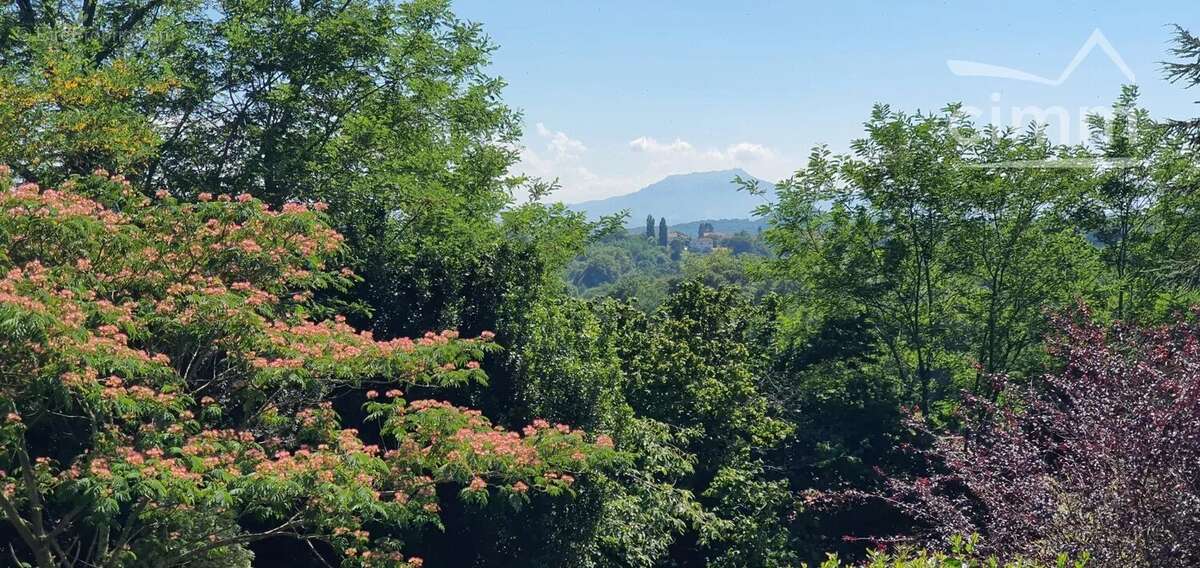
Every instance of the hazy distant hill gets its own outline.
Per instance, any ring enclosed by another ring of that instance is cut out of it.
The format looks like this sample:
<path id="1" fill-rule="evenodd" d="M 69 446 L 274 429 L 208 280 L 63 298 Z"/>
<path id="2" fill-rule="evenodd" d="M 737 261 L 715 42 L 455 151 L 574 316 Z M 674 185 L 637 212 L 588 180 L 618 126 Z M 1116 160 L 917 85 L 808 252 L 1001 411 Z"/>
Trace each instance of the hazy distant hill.
<path id="1" fill-rule="evenodd" d="M 669 225 L 674 225 L 708 219 L 749 219 L 752 215 L 752 211 L 768 199 L 763 196 L 757 196 L 738 190 L 732 180 L 737 176 L 747 179 L 754 177 L 742 169 L 727 170 L 673 175 L 630 194 L 568 205 L 572 209 L 585 212 L 593 219 L 627 209 L 631 212 L 626 223 L 630 226 L 643 226 L 647 214 L 652 215 L 656 218 L 665 217 Z M 771 190 L 773 185 L 763 180 L 762 187 Z"/>
<path id="2" fill-rule="evenodd" d="M 711 223 L 713 231 L 729 235 L 744 232 L 755 234 L 761 229 L 765 229 L 769 226 L 765 219 L 753 219 L 741 218 L 739 219 L 706 219 L 670 225 L 668 229 L 684 233 L 693 237 L 697 237 L 699 225 L 703 222 Z M 644 231 L 644 222 L 642 227 L 631 228 L 632 232 L 640 234 L 639 231 Z"/>

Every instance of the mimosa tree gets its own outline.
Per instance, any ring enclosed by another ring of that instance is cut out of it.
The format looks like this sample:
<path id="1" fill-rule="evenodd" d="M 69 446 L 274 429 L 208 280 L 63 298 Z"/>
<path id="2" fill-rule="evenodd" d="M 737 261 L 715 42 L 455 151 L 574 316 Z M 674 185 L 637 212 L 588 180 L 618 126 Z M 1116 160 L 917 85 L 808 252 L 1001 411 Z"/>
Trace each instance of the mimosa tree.
<path id="1" fill-rule="evenodd" d="M 472 503 L 501 498 L 518 505 L 535 493 L 566 494 L 577 476 L 612 458 L 611 440 L 538 420 L 519 433 L 501 430 L 476 411 L 437 400 L 408 400 L 403 389 L 486 381 L 478 358 L 495 347 L 488 332 L 467 340 L 451 330 L 380 342 L 314 301 L 314 294 L 349 286 L 355 275 L 330 268 L 342 247 L 342 237 L 326 225 L 321 203 L 290 203 L 275 211 L 252 197 L 200 194 L 196 203 L 180 203 L 162 191 L 152 200 L 133 190 L 123 178 L 100 171 L 52 190 L 25 183 L 0 193 L 0 510 L 15 536 L 14 559 L 38 566 L 248 566 L 252 541 L 293 537 L 346 566 L 420 566 L 423 560 L 406 553 L 406 536 L 439 523 L 438 485 L 450 484 Z M 351 389 L 365 389 L 367 421 L 362 433 L 341 421 L 330 398 Z"/>

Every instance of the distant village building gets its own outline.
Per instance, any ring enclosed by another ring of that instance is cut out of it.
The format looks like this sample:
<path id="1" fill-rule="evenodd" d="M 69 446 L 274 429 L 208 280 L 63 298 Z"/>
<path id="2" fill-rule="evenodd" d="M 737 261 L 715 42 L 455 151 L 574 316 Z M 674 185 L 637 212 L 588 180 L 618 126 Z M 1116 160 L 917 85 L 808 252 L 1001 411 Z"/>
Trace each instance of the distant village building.
<path id="1" fill-rule="evenodd" d="M 707 254 L 712 252 L 714 248 L 714 244 L 712 239 L 705 237 L 696 239 L 689 247 L 690 251 L 702 254 Z"/>

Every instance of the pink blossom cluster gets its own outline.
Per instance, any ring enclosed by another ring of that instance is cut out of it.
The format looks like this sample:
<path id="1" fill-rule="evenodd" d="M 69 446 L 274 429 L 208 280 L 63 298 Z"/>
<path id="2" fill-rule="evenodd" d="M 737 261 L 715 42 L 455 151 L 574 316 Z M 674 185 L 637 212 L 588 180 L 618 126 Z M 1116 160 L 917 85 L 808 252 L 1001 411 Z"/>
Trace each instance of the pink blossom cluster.
<path id="1" fill-rule="evenodd" d="M 551 484 L 571 485 L 592 452 L 581 431 L 540 421 L 525 435 L 495 427 L 480 412 L 434 400 L 404 401 L 398 387 L 368 394 L 371 405 L 391 404 L 380 445 L 366 443 L 356 429 L 344 428 L 328 400 L 309 406 L 282 402 L 246 419 L 229 410 L 257 406 L 277 393 L 271 369 L 298 369 L 320 389 L 333 380 L 411 381 L 480 375 L 480 358 L 496 335 L 486 330 L 476 339 L 464 339 L 453 329 L 382 341 L 349 325 L 343 317 L 313 322 L 296 303 L 314 301 L 313 289 L 331 278 L 353 279 L 353 271 L 327 271 L 323 258 L 343 247 L 343 238 L 322 222 L 323 204 L 288 204 L 276 212 L 248 195 L 200 195 L 200 204 L 181 203 L 163 190 L 153 202 L 134 192 L 126 179 L 98 171 L 121 206 L 108 207 L 78 191 L 96 179 L 45 191 L 30 183 L 0 193 L 0 229 L 71 226 L 80 229 L 72 238 L 31 240 L 11 248 L 0 262 L 0 304 L 40 330 L 1 354 L 17 378 L 0 393 L 14 405 L 2 424 L 7 432 L 27 427 L 21 413 L 42 405 L 90 424 L 78 430 L 79 453 L 61 464 L 36 455 L 37 478 L 48 499 L 105 498 L 131 509 L 141 496 L 151 496 L 146 514 L 236 515 L 261 505 L 262 494 L 277 496 L 319 527 L 336 518 L 353 544 L 343 550 L 365 565 L 424 564 L 374 542 L 361 524 L 400 518 L 432 523 L 441 511 L 436 484 L 454 481 L 477 493 L 494 486 L 520 495 Z M 371 518 L 350 518 L 341 499 L 354 499 L 355 511 L 370 511 Z M 20 482 L 1 473 L 3 493 L 12 495 Z M 222 504 L 204 502 L 212 494 L 224 495 Z M 46 397 L 46 385 L 59 391 Z"/>

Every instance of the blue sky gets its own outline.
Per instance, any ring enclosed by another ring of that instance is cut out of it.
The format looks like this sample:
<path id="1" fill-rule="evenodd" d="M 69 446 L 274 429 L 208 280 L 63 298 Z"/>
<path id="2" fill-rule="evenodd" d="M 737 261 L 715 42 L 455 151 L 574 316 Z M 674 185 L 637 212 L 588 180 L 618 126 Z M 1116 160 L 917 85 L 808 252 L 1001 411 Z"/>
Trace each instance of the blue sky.
<path id="1" fill-rule="evenodd" d="M 1169 57 L 1170 24 L 1176 23 L 1200 33 L 1200 10 L 1192 2 L 965 2 L 885 1 L 789 2 L 570 0 L 458 0 L 454 7 L 460 17 L 480 23 L 499 48 L 491 71 L 507 80 L 506 101 L 524 113 L 525 132 L 522 171 L 544 177 L 558 177 L 564 188 L 556 197 L 571 202 L 627 193 L 672 173 L 741 167 L 771 181 L 799 168 L 813 145 L 823 143 L 841 151 L 858 135 L 872 105 L 878 102 L 908 111 L 937 109 L 954 100 L 979 110 L 981 122 L 1026 122 L 1038 111 L 1051 125 L 1051 135 L 1060 141 L 1077 142 L 1084 136 L 1078 124 L 1089 109 L 1109 106 L 1131 73 L 1143 93 L 1143 104 L 1159 117 L 1200 116 L 1200 89 L 1188 91 L 1163 81 L 1158 63 Z M 1006 78 L 955 75 L 947 61 L 958 60 L 1001 66 L 1052 80 L 1057 79 L 1097 29 L 1125 65 L 1116 64 L 1100 45 L 1059 85 Z"/>

